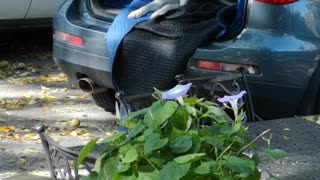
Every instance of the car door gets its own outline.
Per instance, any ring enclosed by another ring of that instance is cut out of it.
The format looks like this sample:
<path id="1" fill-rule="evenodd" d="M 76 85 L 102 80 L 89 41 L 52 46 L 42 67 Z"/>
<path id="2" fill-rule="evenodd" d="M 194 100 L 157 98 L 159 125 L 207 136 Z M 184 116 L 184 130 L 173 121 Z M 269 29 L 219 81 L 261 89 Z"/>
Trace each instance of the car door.
<path id="1" fill-rule="evenodd" d="M 22 19 L 25 17 L 31 2 L 31 0 L 0 0 L 0 20 L 5 20 L 18 19 Z"/>
<path id="2" fill-rule="evenodd" d="M 27 13 L 26 17 L 27 19 L 40 18 L 52 18 L 54 15 L 59 6 L 65 1 L 63 0 L 32 0 L 29 10 Z"/>

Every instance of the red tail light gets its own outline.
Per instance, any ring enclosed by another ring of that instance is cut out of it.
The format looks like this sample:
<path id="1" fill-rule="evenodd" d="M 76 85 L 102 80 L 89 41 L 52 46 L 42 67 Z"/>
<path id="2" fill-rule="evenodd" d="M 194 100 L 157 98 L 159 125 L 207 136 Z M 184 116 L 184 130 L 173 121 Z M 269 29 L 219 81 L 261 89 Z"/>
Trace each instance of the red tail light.
<path id="1" fill-rule="evenodd" d="M 268 4 L 277 5 L 285 5 L 293 3 L 299 1 L 297 0 L 255 0 L 255 1 L 264 3 Z"/>
<path id="2" fill-rule="evenodd" d="M 54 33 L 54 37 L 58 40 L 70 43 L 70 44 L 78 46 L 83 46 L 83 41 L 81 37 L 76 36 L 66 33 L 58 31 L 55 31 Z"/>
<path id="3" fill-rule="evenodd" d="M 239 67 L 243 67 L 246 74 L 259 75 L 261 75 L 261 73 L 260 69 L 256 66 L 239 64 L 233 64 L 216 62 L 204 60 L 198 60 L 196 64 L 196 68 L 207 70 L 217 71 L 232 72 L 237 72 Z"/>

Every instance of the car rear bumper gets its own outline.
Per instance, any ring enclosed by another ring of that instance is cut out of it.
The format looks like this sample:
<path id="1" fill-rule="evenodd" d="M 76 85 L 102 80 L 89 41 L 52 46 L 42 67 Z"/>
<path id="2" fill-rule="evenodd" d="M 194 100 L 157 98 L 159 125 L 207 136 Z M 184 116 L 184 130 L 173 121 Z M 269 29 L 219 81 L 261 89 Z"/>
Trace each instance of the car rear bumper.
<path id="1" fill-rule="evenodd" d="M 85 77 L 89 77 L 90 78 L 99 85 L 103 87 L 107 87 L 112 88 L 111 78 L 110 73 L 109 61 L 107 57 L 98 56 L 93 54 L 86 53 L 69 48 L 61 46 L 54 44 L 53 53 L 54 60 L 59 67 L 64 72 L 65 72 L 70 79 L 74 83 L 76 83 L 78 79 Z"/>

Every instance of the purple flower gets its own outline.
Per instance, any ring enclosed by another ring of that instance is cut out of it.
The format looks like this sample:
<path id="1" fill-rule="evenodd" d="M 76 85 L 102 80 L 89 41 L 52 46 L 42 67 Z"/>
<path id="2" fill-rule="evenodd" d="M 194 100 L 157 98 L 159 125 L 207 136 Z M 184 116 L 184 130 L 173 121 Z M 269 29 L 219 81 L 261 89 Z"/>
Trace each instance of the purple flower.
<path id="1" fill-rule="evenodd" d="M 182 96 L 186 95 L 190 88 L 192 84 L 193 83 L 189 83 L 185 85 L 177 85 L 171 89 L 167 91 L 161 93 L 163 101 L 164 100 L 170 100 L 178 98 Z"/>
<path id="2" fill-rule="evenodd" d="M 244 94 L 246 94 L 246 91 L 241 91 L 239 94 L 230 96 L 225 96 L 222 98 L 218 98 L 217 100 L 222 103 L 227 107 L 234 110 L 233 111 L 235 116 L 235 119 L 237 119 L 238 115 L 238 100 L 243 97 Z M 227 106 L 227 103 L 230 103 L 231 107 Z"/>

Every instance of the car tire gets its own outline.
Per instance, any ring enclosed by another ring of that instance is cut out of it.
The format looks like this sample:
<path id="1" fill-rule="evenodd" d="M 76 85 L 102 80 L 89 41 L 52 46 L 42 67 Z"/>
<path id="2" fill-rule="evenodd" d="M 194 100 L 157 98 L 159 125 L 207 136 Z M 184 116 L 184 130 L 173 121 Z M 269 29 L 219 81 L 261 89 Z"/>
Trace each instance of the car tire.
<path id="1" fill-rule="evenodd" d="M 115 112 L 115 100 L 116 102 L 115 95 L 115 91 L 112 89 L 108 89 L 105 91 L 100 93 L 96 93 L 91 95 L 93 99 L 98 106 L 102 108 L 106 111 L 113 112 Z"/>

